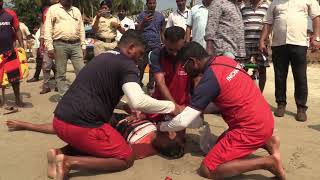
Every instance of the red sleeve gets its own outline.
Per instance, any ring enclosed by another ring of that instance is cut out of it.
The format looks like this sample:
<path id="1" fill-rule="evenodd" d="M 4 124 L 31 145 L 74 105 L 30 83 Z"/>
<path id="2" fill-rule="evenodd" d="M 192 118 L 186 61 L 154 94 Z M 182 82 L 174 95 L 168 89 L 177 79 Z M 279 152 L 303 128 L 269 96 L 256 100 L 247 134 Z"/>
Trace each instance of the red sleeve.
<path id="1" fill-rule="evenodd" d="M 12 25 L 16 31 L 19 27 L 19 20 L 16 14 L 13 10 L 6 9 L 7 10 L 5 11 L 11 15 L 13 19 L 12 20 Z"/>

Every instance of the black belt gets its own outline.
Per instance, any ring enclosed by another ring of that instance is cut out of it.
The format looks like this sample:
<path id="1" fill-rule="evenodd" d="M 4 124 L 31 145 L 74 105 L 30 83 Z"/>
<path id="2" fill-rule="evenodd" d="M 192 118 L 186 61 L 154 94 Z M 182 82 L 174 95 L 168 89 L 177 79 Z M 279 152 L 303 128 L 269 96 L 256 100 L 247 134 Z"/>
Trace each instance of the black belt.
<path id="1" fill-rule="evenodd" d="M 115 38 L 109 39 L 111 38 L 103 38 L 96 36 L 95 39 L 108 43 L 110 43 L 115 42 Z"/>
<path id="2" fill-rule="evenodd" d="M 58 41 L 69 44 L 73 44 L 80 43 L 80 39 L 74 40 L 67 40 L 59 39 L 54 41 Z"/>

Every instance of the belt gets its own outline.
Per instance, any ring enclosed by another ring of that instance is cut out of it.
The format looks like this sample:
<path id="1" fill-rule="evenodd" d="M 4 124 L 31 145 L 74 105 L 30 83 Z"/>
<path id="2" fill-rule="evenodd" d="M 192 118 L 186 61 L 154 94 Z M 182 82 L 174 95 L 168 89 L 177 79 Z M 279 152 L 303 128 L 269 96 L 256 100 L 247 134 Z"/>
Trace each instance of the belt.
<path id="1" fill-rule="evenodd" d="M 80 43 L 80 39 L 74 40 L 67 40 L 59 39 L 54 41 L 58 41 L 69 44 L 73 44 Z"/>
<path id="2" fill-rule="evenodd" d="M 111 38 L 103 38 L 96 36 L 95 38 L 98 40 L 108 43 L 110 43 L 115 42 L 115 38 L 109 39 Z"/>

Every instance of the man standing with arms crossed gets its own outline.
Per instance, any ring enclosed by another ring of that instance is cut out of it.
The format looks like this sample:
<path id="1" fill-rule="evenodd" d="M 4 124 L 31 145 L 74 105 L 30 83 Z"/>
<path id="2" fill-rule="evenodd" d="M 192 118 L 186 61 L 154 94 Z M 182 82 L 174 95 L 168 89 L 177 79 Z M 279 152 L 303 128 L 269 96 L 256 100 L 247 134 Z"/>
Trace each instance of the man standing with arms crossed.
<path id="1" fill-rule="evenodd" d="M 76 75 L 77 75 L 84 65 L 84 59 L 86 51 L 85 38 L 84 26 L 82 18 L 81 13 L 78 8 L 72 6 L 73 0 L 61 0 L 60 3 L 54 5 L 50 7 L 47 13 L 47 18 L 45 24 L 45 33 L 44 37 L 45 41 L 45 46 L 47 49 L 49 58 L 55 59 L 57 71 L 56 76 L 57 85 L 59 93 L 61 96 L 65 93 L 68 88 L 66 84 L 66 76 L 67 62 L 69 58 L 73 65 Z"/>

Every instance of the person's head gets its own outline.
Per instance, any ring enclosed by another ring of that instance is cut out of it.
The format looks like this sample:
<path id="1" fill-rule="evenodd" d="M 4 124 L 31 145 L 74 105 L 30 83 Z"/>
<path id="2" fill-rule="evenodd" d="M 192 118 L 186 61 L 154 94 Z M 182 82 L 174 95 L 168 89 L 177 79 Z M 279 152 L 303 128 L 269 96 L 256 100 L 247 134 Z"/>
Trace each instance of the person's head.
<path id="1" fill-rule="evenodd" d="M 184 131 L 174 132 L 162 132 L 158 131 L 155 138 L 152 142 L 153 147 L 162 155 L 163 155 L 169 158 L 175 159 L 180 158 L 184 155 L 185 151 L 184 152 L 185 146 L 185 131 L 183 130 Z"/>
<path id="2" fill-rule="evenodd" d="M 210 5 L 213 0 L 202 0 L 203 5 L 207 7 Z"/>
<path id="3" fill-rule="evenodd" d="M 198 43 L 196 42 L 191 42 L 187 44 L 180 50 L 178 54 L 178 58 L 183 66 L 184 69 L 190 77 L 195 77 L 197 76 L 204 71 L 206 62 L 207 62 L 209 56 L 205 49 Z"/>
<path id="4" fill-rule="evenodd" d="M 124 19 L 127 15 L 128 10 L 127 6 L 126 6 L 122 4 L 121 3 L 118 7 L 118 16 L 120 20 Z"/>
<path id="5" fill-rule="evenodd" d="M 121 38 L 118 45 L 120 49 L 120 51 L 128 57 L 136 62 L 143 56 L 145 50 L 146 44 L 146 43 L 141 32 L 137 30 L 134 30 L 130 29 L 126 31 Z"/>
<path id="6" fill-rule="evenodd" d="M 100 6 L 100 10 L 111 11 L 112 5 L 112 1 L 110 0 L 103 0 L 102 2 L 101 0 Z"/>
<path id="7" fill-rule="evenodd" d="M 60 2 L 63 7 L 67 7 L 68 8 L 72 6 L 73 2 L 73 0 L 60 0 Z"/>
<path id="8" fill-rule="evenodd" d="M 177 6 L 180 11 L 184 11 L 186 7 L 186 0 L 176 0 L 176 2 Z"/>
<path id="9" fill-rule="evenodd" d="M 59 3 L 60 0 L 50 0 L 50 5 L 53 5 Z"/>
<path id="10" fill-rule="evenodd" d="M 156 8 L 157 2 L 156 0 L 146 0 L 146 5 L 148 9 L 148 11 L 154 12 Z"/>
<path id="11" fill-rule="evenodd" d="M 166 29 L 164 35 L 165 39 L 164 40 L 164 44 L 167 51 L 170 55 L 176 56 L 178 52 L 185 44 L 185 30 L 182 28 L 177 26 L 173 26 Z"/>

